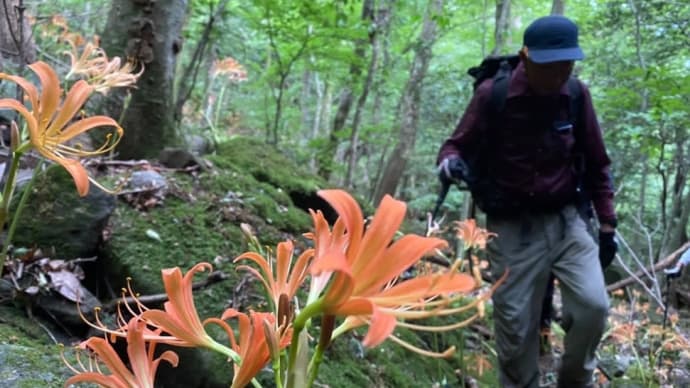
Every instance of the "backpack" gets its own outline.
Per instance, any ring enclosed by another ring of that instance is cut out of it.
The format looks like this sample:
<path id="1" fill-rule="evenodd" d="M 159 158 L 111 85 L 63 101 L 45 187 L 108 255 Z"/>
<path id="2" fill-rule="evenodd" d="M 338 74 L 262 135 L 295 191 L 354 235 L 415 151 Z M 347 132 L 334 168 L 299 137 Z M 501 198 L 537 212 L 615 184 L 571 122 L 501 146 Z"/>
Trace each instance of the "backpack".
<path id="1" fill-rule="evenodd" d="M 471 151 L 462 153 L 467 167 L 463 178 L 472 194 L 473 200 L 480 209 L 490 215 L 502 217 L 514 216 L 524 211 L 524 204 L 502 193 L 493 183 L 488 173 L 487 160 L 489 139 L 483 138 L 478 146 Z M 507 56 L 490 56 L 485 58 L 480 65 L 469 69 L 467 73 L 474 78 L 473 87 L 475 91 L 481 83 L 488 79 L 493 77 L 493 84 L 488 109 L 489 121 L 498 118 L 504 109 L 512 72 L 521 61 L 517 54 Z M 576 206 L 583 217 L 591 218 L 592 213 L 589 195 L 584 188 L 585 162 L 583 153 L 577 151 L 577 147 L 582 144 L 578 123 L 583 110 L 584 99 L 581 85 L 574 77 L 570 77 L 567 82 L 570 98 L 569 119 L 573 124 L 576 148 L 574 152 L 574 168 L 577 178 Z"/>

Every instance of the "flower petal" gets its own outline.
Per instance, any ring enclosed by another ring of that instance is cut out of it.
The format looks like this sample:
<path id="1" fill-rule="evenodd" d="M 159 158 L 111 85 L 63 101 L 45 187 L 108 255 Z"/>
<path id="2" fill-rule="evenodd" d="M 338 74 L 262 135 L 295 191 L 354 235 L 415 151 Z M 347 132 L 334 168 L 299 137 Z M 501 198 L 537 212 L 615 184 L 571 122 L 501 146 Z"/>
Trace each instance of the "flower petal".
<path id="1" fill-rule="evenodd" d="M 62 128 L 77 114 L 91 94 L 93 90 L 85 81 L 79 79 L 72 87 L 65 98 L 62 106 L 58 114 L 47 129 L 46 133 L 49 136 L 55 136 L 61 133 Z"/>
<path id="2" fill-rule="evenodd" d="M 92 116 L 78 121 L 72 124 L 63 131 L 61 133 L 58 138 L 60 143 L 71 139 L 84 132 L 96 127 L 107 126 L 115 127 L 117 136 L 121 137 L 123 133 L 123 130 L 117 122 L 111 118 L 106 116 Z M 106 152 L 101 150 L 99 153 Z"/>
<path id="3" fill-rule="evenodd" d="M 420 260 L 422 256 L 436 248 L 440 248 L 446 246 L 447 242 L 441 239 L 426 237 L 415 235 L 405 235 L 388 247 L 383 255 L 376 260 L 371 260 L 366 262 L 360 267 L 362 272 L 354 274 L 359 280 L 354 292 L 358 295 L 362 295 L 376 292 L 408 268 Z M 376 273 L 376 276 L 366 275 Z"/>
<path id="4" fill-rule="evenodd" d="M 43 152 L 38 151 L 44 156 L 58 163 L 65 168 L 72 177 L 75 183 L 79 195 L 83 197 L 87 195 L 89 190 L 89 178 L 86 170 L 81 163 L 77 160 L 62 158 L 60 158 L 54 155 Z"/>
<path id="5" fill-rule="evenodd" d="M 374 309 L 370 324 L 369 329 L 362 342 L 362 345 L 366 347 L 374 347 L 385 341 L 393 332 L 396 326 L 397 322 L 396 318 L 391 315 L 381 313 L 378 309 Z"/>
<path id="6" fill-rule="evenodd" d="M 47 125 L 53 117 L 58 106 L 61 94 L 60 81 L 57 75 L 51 66 L 44 62 L 40 61 L 28 65 L 36 73 L 40 80 L 41 84 L 41 93 L 38 107 L 33 107 L 34 111 L 39 111 L 38 115 L 41 126 Z"/>
<path id="7" fill-rule="evenodd" d="M 404 218 L 406 210 L 406 203 L 394 199 L 387 194 L 382 200 L 375 214 L 371 223 L 367 229 L 361 245 L 360 251 L 348 252 L 349 255 L 356 255 L 360 259 L 350 263 L 355 274 L 366 274 L 364 268 L 371 264 L 378 264 L 378 259 L 390 243 L 398 230 Z"/>
<path id="8" fill-rule="evenodd" d="M 351 195 L 345 191 L 341 190 L 319 190 L 317 194 L 327 201 L 332 208 L 336 211 L 340 218 L 342 218 L 349 237 L 349 244 L 348 251 L 355 252 L 359 251 L 361 241 L 364 229 L 363 220 L 363 216 L 360 207 Z"/>

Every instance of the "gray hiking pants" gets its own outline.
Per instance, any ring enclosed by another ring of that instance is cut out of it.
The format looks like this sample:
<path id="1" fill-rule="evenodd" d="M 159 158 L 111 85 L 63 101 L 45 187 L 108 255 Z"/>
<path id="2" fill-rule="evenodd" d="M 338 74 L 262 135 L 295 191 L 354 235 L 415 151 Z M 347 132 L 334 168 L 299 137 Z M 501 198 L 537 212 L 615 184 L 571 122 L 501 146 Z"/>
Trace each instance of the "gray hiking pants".
<path id="1" fill-rule="evenodd" d="M 561 360 L 561 368 L 559 372 L 559 386 L 571 388 L 586 387 L 591 383 L 592 373 L 596 366 L 595 351 L 605 328 L 609 304 L 596 245 L 574 206 L 568 206 L 558 212 L 539 214 L 526 214 L 518 219 L 499 219 L 487 217 L 487 230 L 499 234 L 488 244 L 493 276 L 498 278 L 508 269 L 509 274 L 505 282 L 497 288 L 493 296 L 496 343 L 499 361 L 501 386 L 506 387 L 527 388 L 538 387 L 539 325 L 542 302 L 551 271 L 559 280 L 563 306 L 563 327 L 566 332 L 564 343 L 565 351 Z"/>

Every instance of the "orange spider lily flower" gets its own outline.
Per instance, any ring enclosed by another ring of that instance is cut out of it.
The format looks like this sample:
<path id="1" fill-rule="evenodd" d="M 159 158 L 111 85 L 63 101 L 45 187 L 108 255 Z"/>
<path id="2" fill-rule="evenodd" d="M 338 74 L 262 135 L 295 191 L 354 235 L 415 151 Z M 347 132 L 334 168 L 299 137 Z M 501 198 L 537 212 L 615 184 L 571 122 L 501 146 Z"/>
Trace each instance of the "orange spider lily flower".
<path id="1" fill-rule="evenodd" d="M 84 196 L 88 193 L 90 181 L 100 187 L 98 183 L 92 180 L 80 162 L 79 158 L 107 153 L 115 147 L 123 134 L 123 130 L 115 120 L 106 116 L 97 116 L 87 117 L 70 123 L 94 90 L 84 81 L 77 81 L 68 92 L 62 104 L 60 104 L 61 91 L 60 82 L 54 70 L 46 63 L 39 61 L 28 66 L 39 76 L 41 87 L 40 95 L 35 86 L 22 77 L 0 73 L 0 79 L 6 79 L 19 85 L 24 91 L 31 105 L 31 111 L 19 101 L 10 98 L 0 99 L 0 109 L 5 108 L 13 109 L 24 117 L 29 130 L 30 144 L 24 144 L 18 148 L 33 146 L 44 157 L 61 165 L 70 173 L 75 182 L 79 195 Z M 70 146 L 65 143 L 90 129 L 103 126 L 114 127 L 114 131 L 108 135 L 103 145 L 96 150 L 90 151 Z"/>
<path id="2" fill-rule="evenodd" d="M 489 232 L 485 229 L 478 227 L 475 219 L 466 219 L 468 220 L 454 222 L 456 226 L 457 237 L 463 240 L 465 250 L 472 248 L 485 249 L 487 243 L 490 238 L 496 236 L 496 233 Z"/>
<path id="3" fill-rule="evenodd" d="M 144 66 L 138 73 L 134 73 L 136 65 L 133 61 L 128 60 L 124 65 L 121 65 L 122 60 L 118 57 L 113 57 L 110 61 L 105 52 L 94 42 L 87 42 L 79 55 L 78 44 L 71 40 L 67 39 L 68 43 L 72 46 L 71 52 L 65 52 L 71 57 L 71 66 L 70 71 L 66 77 L 67 78 L 74 74 L 82 76 L 94 89 L 95 92 L 106 94 L 112 88 L 133 86 L 144 71 Z"/>
<path id="4" fill-rule="evenodd" d="M 316 276 L 329 276 L 330 282 L 320 301 L 324 314 L 352 317 L 345 322 L 346 330 L 369 322 L 369 330 L 363 341 L 364 346 L 375 347 L 391 335 L 399 319 L 415 319 L 446 314 L 443 306 L 448 304 L 447 296 L 457 293 L 465 293 L 475 288 L 475 281 L 467 275 L 451 272 L 423 276 L 394 284 L 398 276 L 432 250 L 446 246 L 446 242 L 440 239 L 408 234 L 391 243 L 405 215 L 406 204 L 389 196 L 384 197 L 369 226 L 365 231 L 361 209 L 356 202 L 347 192 L 340 190 L 322 190 L 317 193 L 334 208 L 342 220 L 336 223 L 331 233 L 320 212 L 315 214 L 315 228 L 316 256 L 309 271 Z M 326 241 L 327 247 L 320 247 Z"/>
<path id="5" fill-rule="evenodd" d="M 144 340 L 182 347 L 204 347 L 226 355 L 235 362 L 239 361 L 239 356 L 231 349 L 215 341 L 205 330 L 205 326 L 210 323 L 214 323 L 220 326 L 228 336 L 232 336 L 232 330 L 223 320 L 214 317 L 208 318 L 202 322 L 199 317 L 193 299 L 193 277 L 195 273 L 213 269 L 209 263 L 202 262 L 197 264 L 183 276 L 178 267 L 162 270 L 163 280 L 168 300 L 164 305 L 164 310 L 147 308 L 137 297 L 129 285 L 122 293 L 122 302 L 118 304 L 118 308 L 116 328 L 110 328 L 100 319 L 98 307 L 95 316 L 95 323 L 82 316 L 83 320 L 90 326 L 109 335 L 113 341 L 117 337 L 123 338 L 127 337 L 127 327 L 122 308 L 131 316 L 137 317 L 148 325 L 144 330 L 143 336 Z"/>
<path id="6" fill-rule="evenodd" d="M 245 270 L 252 274 L 263 282 L 265 288 L 273 303 L 273 306 L 277 311 L 281 295 L 285 295 L 288 301 L 292 299 L 308 274 L 307 270 L 309 262 L 313 255 L 313 250 L 309 249 L 304 252 L 298 257 L 293 266 L 294 246 L 291 241 L 286 241 L 278 244 L 274 263 L 270 256 L 266 258 L 255 252 L 247 252 L 237 257 L 234 262 L 242 260 L 251 260 L 259 266 L 260 271 L 247 265 L 242 265 L 237 267 L 238 270 Z"/>
<path id="7" fill-rule="evenodd" d="M 127 351 L 131 372 L 126 366 L 106 339 L 98 337 L 93 337 L 83 342 L 79 347 L 94 352 L 97 360 L 103 363 L 111 374 L 107 375 L 101 372 L 98 366 L 98 362 L 90 362 L 88 369 L 78 358 L 78 362 L 84 371 L 79 371 L 70 365 L 63 356 L 63 360 L 76 375 L 65 381 L 64 387 L 83 382 L 94 383 L 104 387 L 121 388 L 139 387 L 144 388 L 153 388 L 156 371 L 161 361 L 165 360 L 175 367 L 178 363 L 178 357 L 176 353 L 169 350 L 162 353 L 158 358 L 154 358 L 156 342 L 150 342 L 147 351 L 144 333 L 146 324 L 134 316 L 127 325 Z"/>
<path id="8" fill-rule="evenodd" d="M 68 80 L 71 75 L 82 75 L 90 78 L 94 72 L 106 65 L 108 61 L 104 51 L 96 43 L 89 41 L 84 44 L 80 55 L 78 46 L 81 46 L 81 42 L 67 38 L 63 39 L 71 45 L 71 51 L 65 51 L 64 53 L 70 56 L 71 63 L 70 70 L 66 77 Z"/>
<path id="9" fill-rule="evenodd" d="M 283 326 L 277 330 L 273 330 L 276 321 L 274 314 L 250 311 L 249 316 L 234 309 L 230 308 L 223 313 L 221 320 L 237 318 L 239 322 L 239 344 L 231 331 L 229 335 L 232 349 L 239 354 L 241 362 L 234 362 L 234 375 L 231 388 L 244 388 L 258 374 L 271 358 L 273 352 L 283 349 L 290 344 L 292 330 L 282 330 Z"/>
<path id="10" fill-rule="evenodd" d="M 214 61 L 212 73 L 214 76 L 219 75 L 223 75 L 227 76 L 230 81 L 234 81 L 239 82 L 247 80 L 247 73 L 243 66 L 234 59 L 230 57 L 223 59 Z"/>
<path id="11" fill-rule="evenodd" d="M 163 279 L 165 290 L 169 300 L 164 303 L 164 310 L 154 309 L 147 309 L 139 315 L 148 324 L 158 328 L 170 335 L 157 338 L 159 342 L 188 347 L 205 347 L 228 355 L 236 360 L 236 354 L 232 353 L 228 354 L 228 349 L 214 340 L 204 329 L 205 325 L 209 323 L 215 323 L 222 327 L 228 334 L 233 333 L 231 329 L 222 319 L 214 318 L 209 318 L 202 322 L 199 317 L 193 299 L 192 281 L 195 273 L 213 269 L 211 264 L 203 262 L 197 264 L 183 276 L 180 269 L 176 267 L 162 270 Z"/>
<path id="12" fill-rule="evenodd" d="M 107 61 L 105 65 L 93 73 L 91 78 L 88 79 L 89 84 L 93 86 L 95 91 L 106 95 L 111 88 L 122 87 L 134 87 L 139 77 L 144 73 L 144 66 L 142 65 L 139 73 L 134 73 L 137 64 L 132 60 L 127 60 L 122 66 L 120 57 L 114 57 L 109 61 Z"/>

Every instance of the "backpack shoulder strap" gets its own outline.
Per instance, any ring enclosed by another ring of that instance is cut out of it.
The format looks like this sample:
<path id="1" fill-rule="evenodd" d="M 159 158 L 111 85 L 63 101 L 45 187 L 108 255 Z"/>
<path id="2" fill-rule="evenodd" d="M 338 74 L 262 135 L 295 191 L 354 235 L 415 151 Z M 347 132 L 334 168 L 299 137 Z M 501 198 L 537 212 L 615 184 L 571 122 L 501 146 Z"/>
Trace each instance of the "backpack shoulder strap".
<path id="1" fill-rule="evenodd" d="M 569 112 L 570 118 L 575 128 L 580 124 L 581 116 L 583 112 L 584 98 L 581 84 L 580 84 L 579 80 L 573 77 L 570 77 L 567 82 L 567 85 L 570 96 L 569 105 L 570 103 Z"/>
<path id="2" fill-rule="evenodd" d="M 513 68 L 508 59 L 504 59 L 500 64 L 499 69 L 493 79 L 493 84 L 489 104 L 490 117 L 494 117 L 504 109 Z"/>

